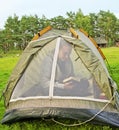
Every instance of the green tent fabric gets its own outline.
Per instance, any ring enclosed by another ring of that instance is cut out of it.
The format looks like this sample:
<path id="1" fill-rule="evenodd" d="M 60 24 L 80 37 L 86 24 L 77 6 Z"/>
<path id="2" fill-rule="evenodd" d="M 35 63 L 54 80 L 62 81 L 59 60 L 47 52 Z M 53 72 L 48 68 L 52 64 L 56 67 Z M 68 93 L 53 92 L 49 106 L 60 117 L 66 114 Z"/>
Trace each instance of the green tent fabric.
<path id="1" fill-rule="evenodd" d="M 110 125 L 119 126 L 119 122 L 117 119 L 119 118 L 118 107 L 118 98 L 117 85 L 110 76 L 107 69 L 103 59 L 90 40 L 79 31 L 77 32 L 81 38 L 79 39 L 72 37 L 70 32 L 66 30 L 58 30 L 52 29 L 44 34 L 37 40 L 30 42 L 26 48 L 21 56 L 19 61 L 13 71 L 11 75 L 5 90 L 4 95 L 6 110 L 5 114 L 2 120 L 2 123 L 7 123 L 17 121 L 25 118 L 29 118 L 56 117 L 76 119 L 81 119 L 81 121 L 87 120 L 93 116 L 98 115 L 90 122 L 97 123 L 102 123 Z M 65 73 L 64 76 L 66 79 L 66 74 L 69 76 L 74 76 L 80 80 L 80 82 L 76 83 L 74 89 L 70 89 L 68 90 L 63 88 L 63 80 L 59 85 L 58 83 L 62 80 L 57 78 L 60 77 L 61 73 Z M 60 49 L 62 45 L 67 45 L 71 47 L 70 57 L 70 61 L 69 59 L 62 62 L 59 60 Z M 60 64 L 65 63 L 67 65 L 61 68 Z M 71 75 L 69 71 L 73 67 L 73 74 Z M 49 78 L 50 74 L 50 80 L 47 84 L 46 77 Z M 58 74 L 60 68 L 63 71 Z M 49 56 L 53 56 L 52 58 L 48 58 Z M 70 62 L 73 64 L 69 66 Z M 109 115 L 108 120 L 106 119 Z"/>

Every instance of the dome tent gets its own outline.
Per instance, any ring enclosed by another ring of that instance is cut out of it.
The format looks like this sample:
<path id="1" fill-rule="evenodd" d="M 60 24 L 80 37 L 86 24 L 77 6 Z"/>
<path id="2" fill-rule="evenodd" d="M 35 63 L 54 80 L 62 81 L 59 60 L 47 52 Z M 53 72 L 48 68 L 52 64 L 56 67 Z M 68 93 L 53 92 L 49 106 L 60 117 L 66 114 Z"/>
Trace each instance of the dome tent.
<path id="1" fill-rule="evenodd" d="M 60 30 L 50 29 L 42 35 L 38 34 L 40 36 L 38 40 L 32 40 L 28 45 L 21 56 L 19 61 L 13 71 L 9 80 L 6 88 L 4 92 L 4 97 L 5 101 L 6 111 L 2 120 L 2 123 L 8 123 L 28 118 L 37 118 L 54 117 L 74 119 L 85 121 L 90 120 L 90 122 L 100 124 L 106 124 L 110 125 L 119 126 L 118 100 L 118 94 L 116 90 L 116 83 L 112 79 L 109 74 L 102 57 L 96 47 L 93 45 L 91 40 L 85 35 L 81 31 L 77 31 L 76 36 L 74 31 Z M 62 61 L 59 59 L 64 56 L 59 56 L 61 53 L 60 49 L 64 47 L 64 53 L 67 58 Z M 71 87 L 64 87 L 67 83 Z M 67 57 L 68 51 L 65 50 L 69 50 L 69 54 Z M 62 64 L 65 63 L 65 65 Z"/>

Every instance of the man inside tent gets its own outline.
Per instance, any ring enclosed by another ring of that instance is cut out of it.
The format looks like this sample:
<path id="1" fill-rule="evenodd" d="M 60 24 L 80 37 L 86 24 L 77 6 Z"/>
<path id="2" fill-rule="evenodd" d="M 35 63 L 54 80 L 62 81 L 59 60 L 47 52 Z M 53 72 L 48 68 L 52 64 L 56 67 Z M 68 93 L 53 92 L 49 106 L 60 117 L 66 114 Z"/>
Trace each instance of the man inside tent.
<path id="1" fill-rule="evenodd" d="M 41 51 L 37 53 L 34 57 L 34 60 L 32 60 L 28 67 L 21 78 L 18 82 L 12 95 L 12 99 L 15 99 L 20 97 L 24 98 L 25 97 L 44 96 L 49 96 L 52 90 L 52 95 L 55 96 L 85 96 L 89 95 L 89 83 L 86 77 L 83 77 L 81 76 L 82 74 L 81 70 L 85 70 L 82 68 L 80 68 L 80 64 L 74 65 L 75 60 L 72 58 L 74 51 L 72 44 L 67 42 L 61 38 L 60 39 L 60 43 L 58 49 L 58 51 L 55 51 L 57 47 L 58 44 L 55 42 L 52 42 L 52 45 L 51 43 L 48 49 L 46 45 L 43 49 L 42 47 L 42 53 Z M 77 77 L 78 81 L 74 82 L 74 80 L 71 80 L 71 77 Z M 66 79 L 70 79 L 69 82 L 66 82 Z M 54 68 L 53 64 L 56 63 L 55 67 Z M 76 67 L 77 65 L 78 69 L 77 71 Z M 57 54 L 54 53 L 57 52 Z"/>
<path id="2" fill-rule="evenodd" d="M 84 95 L 87 94 L 87 90 L 84 88 L 87 88 L 89 84 L 87 79 L 80 79 L 78 76 L 78 81 L 76 82 L 72 81 L 74 80 L 69 80 L 68 82 L 64 82 L 64 80 L 66 81 L 66 79 L 70 79 L 75 76 L 74 73 L 72 61 L 71 62 L 70 56 L 72 49 L 72 45 L 63 40 L 62 40 L 61 44 L 60 42 L 58 57 L 57 56 L 57 61 L 55 75 L 54 89 L 53 94 L 54 96 L 86 96 Z M 52 69 L 53 62 L 54 58 L 53 60 L 54 53 L 54 51 L 44 59 L 43 64 L 41 68 L 40 83 L 41 88 L 42 86 L 42 92 L 41 92 L 43 96 L 48 96 L 49 94 L 49 89 L 52 81 L 51 80 L 51 74 L 53 67 Z M 84 90 L 83 95 L 82 94 L 82 92 L 81 86 L 84 87 L 83 92 Z"/>

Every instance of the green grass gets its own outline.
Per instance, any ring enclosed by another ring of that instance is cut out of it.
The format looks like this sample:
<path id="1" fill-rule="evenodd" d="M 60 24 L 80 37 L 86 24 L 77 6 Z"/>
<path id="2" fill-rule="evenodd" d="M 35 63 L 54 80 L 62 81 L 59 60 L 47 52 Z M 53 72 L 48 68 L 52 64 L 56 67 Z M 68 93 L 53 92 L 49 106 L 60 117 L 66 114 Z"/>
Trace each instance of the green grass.
<path id="1" fill-rule="evenodd" d="M 111 76 L 113 79 L 114 80 L 115 80 L 119 87 L 119 48 L 117 47 L 111 47 L 109 48 L 103 48 L 102 50 L 104 54 L 105 55 L 108 62 L 107 67 L 109 71 Z"/>
<path id="2" fill-rule="evenodd" d="M 8 126 L 6 125 L 1 125 L 0 123 L 0 130 L 113 130 L 114 129 L 110 127 L 108 126 L 103 126 L 94 125 L 89 123 L 80 126 L 70 127 L 64 126 L 57 124 L 50 120 L 45 121 L 43 120 L 36 120 L 32 121 L 25 121 L 17 123 L 12 124 Z M 13 51 L 6 54 L 4 54 L 0 53 L 0 92 L 2 92 L 2 91 L 5 87 L 11 73 L 19 58 L 19 54 L 21 54 L 21 52 L 19 51 Z M 103 48 L 102 50 L 107 59 L 108 62 L 110 66 L 110 68 L 108 67 L 109 71 L 111 68 L 110 74 L 119 86 L 119 48 L 113 47 L 111 48 Z M 0 102 L 0 120 L 1 120 L 5 111 L 3 100 L 1 101 Z M 69 124 L 73 124 L 74 122 L 75 121 L 65 120 L 64 123 Z M 114 130 L 118 130 L 118 128 L 114 128 L 115 129 Z"/>

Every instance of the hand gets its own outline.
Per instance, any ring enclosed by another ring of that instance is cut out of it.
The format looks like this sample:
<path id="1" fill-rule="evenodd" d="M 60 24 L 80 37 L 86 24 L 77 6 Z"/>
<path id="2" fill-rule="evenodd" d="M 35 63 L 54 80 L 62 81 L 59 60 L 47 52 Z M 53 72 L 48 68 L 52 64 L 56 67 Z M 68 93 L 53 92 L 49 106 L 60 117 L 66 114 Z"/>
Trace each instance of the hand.
<path id="1" fill-rule="evenodd" d="M 72 89 L 73 87 L 73 86 L 72 82 L 67 82 L 65 83 L 64 84 L 64 89 Z"/>

